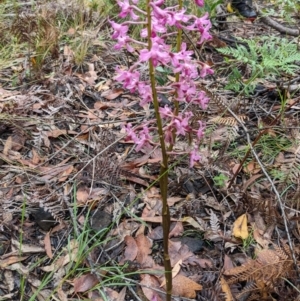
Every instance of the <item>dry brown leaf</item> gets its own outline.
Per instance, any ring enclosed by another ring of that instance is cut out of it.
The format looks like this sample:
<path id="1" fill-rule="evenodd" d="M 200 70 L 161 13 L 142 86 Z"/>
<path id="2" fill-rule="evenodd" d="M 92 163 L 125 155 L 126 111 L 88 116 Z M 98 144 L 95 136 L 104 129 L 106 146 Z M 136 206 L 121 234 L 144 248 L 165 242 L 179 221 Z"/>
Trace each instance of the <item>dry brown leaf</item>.
<path id="1" fill-rule="evenodd" d="M 78 242 L 75 240 L 71 240 L 69 244 L 65 249 L 64 252 L 67 255 L 62 255 L 59 259 L 50 265 L 42 267 L 41 268 L 43 271 L 48 272 L 56 271 L 60 268 L 63 267 L 71 261 L 76 261 L 78 254 Z"/>
<path id="2" fill-rule="evenodd" d="M 45 249 L 43 247 L 32 245 L 20 243 L 18 240 L 12 239 L 11 241 L 12 245 L 12 249 L 22 253 L 44 253 L 45 251 Z"/>
<path id="3" fill-rule="evenodd" d="M 123 287 L 121 291 L 119 292 L 117 301 L 121 301 L 125 300 L 126 294 L 126 289 L 128 288 L 124 287 Z"/>
<path id="4" fill-rule="evenodd" d="M 167 200 L 168 205 L 170 206 L 174 206 L 175 203 L 176 205 L 176 203 L 184 200 L 185 199 L 181 197 L 177 197 L 173 196 L 175 197 L 169 197 Z"/>
<path id="5" fill-rule="evenodd" d="M 32 149 L 32 162 L 33 164 L 37 164 L 39 163 L 41 159 L 39 155 L 35 149 Z"/>
<path id="6" fill-rule="evenodd" d="M 59 301 L 68 301 L 68 299 L 67 295 L 60 286 L 55 290 L 57 290 L 57 294 L 59 298 Z"/>
<path id="7" fill-rule="evenodd" d="M 182 260 L 180 259 L 174 266 L 172 270 L 172 278 L 176 277 L 180 271 L 181 270 Z M 166 280 L 164 276 L 164 279 L 160 286 L 161 287 L 162 287 L 166 284 Z"/>
<path id="8" fill-rule="evenodd" d="M 234 222 L 233 227 L 233 235 L 238 238 L 246 239 L 247 238 L 249 234 L 248 232 L 247 219 L 247 215 L 245 214 L 243 214 Z"/>
<path id="9" fill-rule="evenodd" d="M 116 89 L 109 90 L 102 93 L 101 92 L 101 97 L 103 97 L 109 100 L 113 100 L 120 96 L 120 95 L 124 93 L 124 90 L 119 88 L 114 88 Z"/>
<path id="10" fill-rule="evenodd" d="M 13 272 L 10 270 L 5 270 L 4 273 L 2 271 L 2 282 L 5 278 L 5 285 L 9 292 L 12 292 L 14 290 L 15 282 L 15 278 Z M 1 296 L 1 300 L 3 297 L 4 296 Z M 3 300 L 5 300 L 4 298 Z"/>
<path id="11" fill-rule="evenodd" d="M 8 156 L 9 149 L 10 151 L 12 148 L 12 142 L 13 144 L 12 138 L 13 137 L 9 136 L 6 141 L 4 145 L 3 152 L 4 155 Z"/>
<path id="12" fill-rule="evenodd" d="M 64 46 L 63 55 L 69 59 L 72 59 L 70 58 L 74 57 L 74 53 L 70 47 L 66 45 Z"/>
<path id="13" fill-rule="evenodd" d="M 68 131 L 66 130 L 56 129 L 54 130 L 45 132 L 49 138 L 50 137 L 56 138 L 62 135 L 64 135 L 68 134 Z"/>
<path id="14" fill-rule="evenodd" d="M 129 235 L 125 236 L 124 241 L 126 245 L 125 251 L 124 252 L 124 256 L 119 263 L 119 264 L 123 265 L 126 261 L 132 261 L 137 257 L 138 251 L 138 246 L 135 240 L 132 236 L 127 236 Z"/>
<path id="15" fill-rule="evenodd" d="M 70 27 L 67 32 L 67 35 L 73 36 L 76 32 L 76 29 L 72 27 Z"/>
<path id="16" fill-rule="evenodd" d="M 182 297 L 187 298 L 195 298 L 196 296 L 196 291 L 202 290 L 202 286 L 194 281 L 180 274 L 173 279 L 173 286 L 172 293 L 173 295 Z"/>
<path id="17" fill-rule="evenodd" d="M 26 137 L 25 136 L 21 136 L 18 134 L 16 134 L 12 136 L 12 145 L 11 149 L 15 151 L 18 151 L 22 149 L 25 143 L 26 139 Z"/>
<path id="18" fill-rule="evenodd" d="M 90 273 L 80 276 L 79 278 L 75 278 L 73 282 L 74 288 L 74 292 L 76 293 L 81 292 L 85 292 L 88 290 L 89 290 L 99 283 L 99 281 L 96 276 L 96 275 Z"/>
<path id="19" fill-rule="evenodd" d="M 75 168 L 71 165 L 57 177 L 59 178 L 58 181 L 60 182 L 64 182 L 72 172 L 74 169 Z"/>
<path id="20" fill-rule="evenodd" d="M 183 225 L 181 222 L 175 222 L 177 223 L 172 223 L 171 225 L 171 229 L 169 233 L 169 238 L 173 237 L 177 237 L 182 235 L 184 230 Z M 172 227 L 173 225 L 173 229 Z"/>
<path id="21" fill-rule="evenodd" d="M 156 300 L 157 301 L 162 301 L 165 299 L 162 299 L 160 295 L 155 291 L 150 288 L 153 288 L 160 289 L 160 285 L 156 277 L 152 275 L 146 274 L 141 274 L 142 281 L 140 283 L 142 290 L 147 299 L 150 301 Z"/>
<path id="22" fill-rule="evenodd" d="M 136 237 L 136 244 L 138 248 L 138 252 L 136 257 L 136 261 L 143 266 L 148 260 L 148 255 L 151 254 L 151 250 L 152 244 L 151 240 L 149 238 L 142 234 L 141 234 Z"/>
<path id="23" fill-rule="evenodd" d="M 17 256 L 12 256 L 8 257 L 2 260 L 0 260 L 0 268 L 4 268 L 3 269 L 10 265 L 14 264 L 14 263 L 22 261 L 28 258 L 28 256 L 21 256 L 23 257 Z"/>
<path id="24" fill-rule="evenodd" d="M 247 166 L 244 167 L 244 171 L 247 173 L 252 174 L 256 174 L 260 172 L 261 170 L 261 169 L 257 162 L 256 161 L 252 161 L 248 163 Z"/>
<path id="25" fill-rule="evenodd" d="M 264 248 L 267 248 L 270 242 L 271 241 L 263 237 L 263 236 L 260 232 L 264 233 L 256 227 L 256 224 L 253 224 L 253 237 L 258 244 Z"/>
<path id="26" fill-rule="evenodd" d="M 188 223 L 195 228 L 200 230 L 203 231 L 204 231 L 203 227 L 191 217 L 189 216 L 187 216 L 183 218 L 182 217 L 181 222 L 186 222 Z"/>
<path id="27" fill-rule="evenodd" d="M 95 109 L 100 110 L 104 110 L 108 108 L 121 108 L 122 106 L 122 104 L 121 103 L 111 102 L 106 102 L 100 101 L 102 102 L 95 102 L 94 107 Z"/>
<path id="28" fill-rule="evenodd" d="M 182 260 L 182 262 L 184 262 L 190 257 L 195 255 L 189 250 L 188 246 L 184 245 L 182 245 L 181 241 L 177 241 L 169 240 L 169 254 L 171 262 L 171 265 L 174 266 L 177 261 Z"/>
<path id="29" fill-rule="evenodd" d="M 85 187 L 81 187 L 77 190 L 76 195 L 76 203 L 79 205 L 87 204 L 86 203 L 89 197 L 89 189 L 88 189 Z"/>
<path id="30" fill-rule="evenodd" d="M 163 227 L 161 226 L 159 226 L 155 228 L 151 231 L 152 232 L 148 234 L 148 237 L 153 240 L 158 240 L 163 239 Z"/>
<path id="31" fill-rule="evenodd" d="M 162 216 L 155 216 L 151 217 L 151 216 L 149 217 L 140 217 L 140 219 L 146 222 L 158 223 L 162 223 Z M 171 218 L 171 221 L 177 221 L 177 219 L 173 218 Z"/>
<path id="32" fill-rule="evenodd" d="M 53 257 L 53 255 L 51 245 L 50 232 L 47 232 L 44 239 L 44 243 L 45 249 L 47 255 L 51 260 Z"/>
<path id="33" fill-rule="evenodd" d="M 225 254 L 223 268 L 225 271 L 228 270 L 232 269 L 234 267 L 233 263 L 231 259 L 228 255 Z"/>
<path id="34" fill-rule="evenodd" d="M 221 281 L 221 286 L 222 290 L 225 295 L 225 300 L 228 301 L 232 301 L 234 300 L 229 286 L 225 279 L 222 277 L 221 276 L 220 283 Z"/>
<path id="35" fill-rule="evenodd" d="M 130 236 L 139 228 L 139 224 L 136 221 L 136 220 L 131 221 L 127 220 L 122 221 L 117 228 L 112 230 L 110 233 L 111 237 L 116 235 L 121 238 L 119 239 L 124 239 L 126 235 Z"/>
<path id="36" fill-rule="evenodd" d="M 197 256 L 192 252 L 190 250 L 187 245 L 181 243 L 181 241 L 177 241 L 169 240 L 169 254 L 171 262 L 171 265 L 174 266 L 174 264 L 180 260 L 182 260 L 183 264 L 188 265 L 188 264 L 193 265 L 198 265 L 202 267 L 203 268 L 212 267 L 213 265 L 211 261 L 212 260 L 200 258 Z"/>

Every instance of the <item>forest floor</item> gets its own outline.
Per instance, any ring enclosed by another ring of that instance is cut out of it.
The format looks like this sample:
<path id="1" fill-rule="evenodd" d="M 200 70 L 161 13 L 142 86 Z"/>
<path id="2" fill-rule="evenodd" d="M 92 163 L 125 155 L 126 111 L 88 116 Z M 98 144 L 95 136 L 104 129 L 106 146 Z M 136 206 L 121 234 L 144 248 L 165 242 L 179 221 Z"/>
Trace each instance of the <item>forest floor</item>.
<path id="1" fill-rule="evenodd" d="M 135 152 L 132 142 L 127 140 L 122 125 L 127 122 L 137 125 L 155 115 L 151 105 L 146 112 L 139 105 L 139 97 L 122 88 L 113 78 L 116 66 L 127 67 L 135 55 L 114 50 L 109 23 L 95 1 L 61 1 L 0 1 L 0 196 L 0 300 L 58 300 L 62 301 L 73 300 L 164 300 L 165 293 L 161 214 L 162 206 L 158 182 L 161 155 L 159 147 L 150 153 Z M 170 162 L 168 200 L 172 221 L 170 232 L 169 252 L 173 271 L 173 300 L 239 300 L 300 300 L 299 266 L 300 254 L 300 64 L 299 37 L 280 33 L 259 16 L 253 23 L 223 11 L 217 13 L 213 1 L 208 2 L 213 26 L 211 32 L 213 39 L 196 50 L 196 55 L 214 69 L 214 74 L 197 83 L 211 99 L 206 111 L 193 111 L 195 123 L 200 120 L 207 125 L 201 148 L 202 160 L 190 170 L 188 158 L 180 157 Z M 286 0 L 276 6 L 262 1 L 260 9 L 269 14 L 283 28 L 292 28 L 292 32 L 299 30 L 299 12 L 288 9 Z M 194 49 L 194 37 L 183 37 L 189 48 Z M 160 81 L 172 81 L 172 75 L 166 74 Z M 112 5 L 107 11 L 116 16 L 116 7 Z M 164 97 L 161 103 L 170 104 L 171 98 Z M 188 142 L 183 140 L 178 142 L 183 149 Z"/>

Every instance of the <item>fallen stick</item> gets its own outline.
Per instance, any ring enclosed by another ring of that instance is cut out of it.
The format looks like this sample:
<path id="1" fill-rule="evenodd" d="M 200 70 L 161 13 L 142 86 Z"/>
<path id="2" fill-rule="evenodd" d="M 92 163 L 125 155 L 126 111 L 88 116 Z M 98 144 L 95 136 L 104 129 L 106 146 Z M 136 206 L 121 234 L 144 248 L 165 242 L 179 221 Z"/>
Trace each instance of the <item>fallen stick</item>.
<path id="1" fill-rule="evenodd" d="M 300 35 L 300 31 L 299 29 L 286 27 L 275 21 L 269 17 L 263 15 L 262 11 L 256 6 L 256 10 L 261 21 L 267 25 L 275 29 L 280 32 L 280 33 L 298 37 Z"/>

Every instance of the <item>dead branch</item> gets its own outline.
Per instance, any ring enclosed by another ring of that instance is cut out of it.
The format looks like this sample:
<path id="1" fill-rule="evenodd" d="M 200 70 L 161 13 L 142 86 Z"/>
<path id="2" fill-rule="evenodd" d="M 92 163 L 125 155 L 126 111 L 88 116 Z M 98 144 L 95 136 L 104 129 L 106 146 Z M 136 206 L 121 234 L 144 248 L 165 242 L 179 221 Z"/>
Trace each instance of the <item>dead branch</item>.
<path id="1" fill-rule="evenodd" d="M 265 24 L 275 29 L 281 33 L 281 34 L 285 34 L 298 37 L 300 34 L 300 30 L 295 28 L 291 28 L 284 26 L 281 24 L 275 21 L 269 17 L 263 15 L 263 13 L 256 5 L 256 9 L 260 18 L 261 21 Z"/>

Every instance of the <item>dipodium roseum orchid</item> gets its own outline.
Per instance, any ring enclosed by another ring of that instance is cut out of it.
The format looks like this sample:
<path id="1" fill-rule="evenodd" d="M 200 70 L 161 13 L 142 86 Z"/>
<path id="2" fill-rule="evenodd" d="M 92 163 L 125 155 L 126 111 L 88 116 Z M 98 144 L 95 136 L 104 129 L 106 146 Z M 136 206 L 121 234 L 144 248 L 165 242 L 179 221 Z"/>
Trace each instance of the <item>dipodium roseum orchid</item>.
<path id="1" fill-rule="evenodd" d="M 173 45 L 168 44 L 170 35 L 176 35 L 179 28 L 188 31 L 199 31 L 199 44 L 212 38 L 209 32 L 211 24 L 207 13 L 200 18 L 186 13 L 186 9 L 179 6 L 166 7 L 164 0 L 148 1 L 150 10 L 144 12 L 138 5 L 139 0 L 118 0 L 117 2 L 121 10 L 119 17 L 127 19 L 119 24 L 113 21 L 109 21 L 114 31 L 112 37 L 117 40 L 116 49 L 126 48 L 130 52 L 135 52 L 135 45 L 139 45 L 139 55 L 137 61 L 127 70 L 117 67 L 115 79 L 131 92 L 140 94 L 140 105 L 144 107 L 149 105 L 158 91 L 168 95 L 173 95 L 173 100 L 199 105 L 199 108 L 206 109 L 209 100 L 205 93 L 197 87 L 196 81 L 208 75 L 213 74 L 213 70 L 206 63 L 196 61 L 192 52 L 188 47 L 186 43 L 182 43 L 179 51 L 172 51 Z M 189 112 L 179 113 L 168 107 L 158 109 L 158 113 L 164 121 L 163 134 L 165 141 L 169 146 L 175 144 L 177 136 L 195 134 L 194 141 L 186 151 L 190 156 L 190 166 L 200 159 L 197 146 L 203 136 L 205 125 L 200 121 L 198 130 L 190 128 L 190 121 L 193 114 Z M 141 80 L 145 63 L 150 61 L 154 68 L 166 68 L 178 76 L 176 82 L 155 87 L 155 94 L 153 84 L 146 80 Z M 155 145 L 155 127 L 148 122 L 143 128 L 135 133 L 131 125 L 125 127 L 128 136 L 136 145 L 136 152 Z M 135 26 L 137 24 L 149 24 L 148 28 L 143 28 L 140 33 L 140 39 L 134 39 L 129 36 L 131 26 Z M 203 0 L 195 0 L 195 5 L 204 6 Z M 152 20 L 146 20 L 148 15 Z M 148 44 L 144 42 L 148 39 Z"/>

